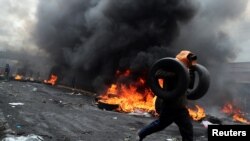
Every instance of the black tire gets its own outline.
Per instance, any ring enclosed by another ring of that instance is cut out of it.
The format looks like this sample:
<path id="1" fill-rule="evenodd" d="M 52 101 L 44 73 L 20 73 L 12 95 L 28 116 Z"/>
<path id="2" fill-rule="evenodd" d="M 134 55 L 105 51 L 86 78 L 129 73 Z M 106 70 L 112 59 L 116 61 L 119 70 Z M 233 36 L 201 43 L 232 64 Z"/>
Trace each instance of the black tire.
<path id="1" fill-rule="evenodd" d="M 158 97 L 157 96 L 155 103 L 155 109 L 156 113 L 160 114 L 163 102 L 163 99 L 162 99 Z"/>
<path id="2" fill-rule="evenodd" d="M 203 66 L 199 64 L 196 64 L 194 67 L 195 70 L 198 74 L 199 79 L 198 80 L 197 86 L 191 90 L 188 90 L 187 99 L 191 100 L 195 100 L 199 99 L 204 96 L 207 92 L 210 85 L 210 76 L 208 70 Z"/>
<path id="3" fill-rule="evenodd" d="M 148 83 L 153 93 L 160 98 L 164 99 L 165 100 L 174 100 L 178 98 L 185 93 L 188 88 L 189 80 L 189 74 L 187 68 L 180 62 L 174 58 L 165 58 L 158 60 L 151 68 L 149 74 Z M 177 81 L 176 88 L 172 90 L 167 90 L 163 88 L 161 88 L 158 82 L 158 80 L 156 76 L 156 72 L 159 70 L 165 70 L 170 72 L 174 72 L 177 76 Z"/>

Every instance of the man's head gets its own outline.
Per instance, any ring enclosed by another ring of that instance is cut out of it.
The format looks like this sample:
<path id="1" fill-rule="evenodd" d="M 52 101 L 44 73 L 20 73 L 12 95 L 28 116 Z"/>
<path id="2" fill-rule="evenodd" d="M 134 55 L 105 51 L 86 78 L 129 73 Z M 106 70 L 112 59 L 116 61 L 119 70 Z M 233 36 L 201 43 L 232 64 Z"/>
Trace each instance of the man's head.
<path id="1" fill-rule="evenodd" d="M 186 50 L 182 50 L 181 52 L 176 55 L 176 59 L 177 59 L 182 62 L 185 66 L 190 67 L 196 64 L 197 62 L 196 63 L 197 59 L 197 56 L 191 52 Z"/>

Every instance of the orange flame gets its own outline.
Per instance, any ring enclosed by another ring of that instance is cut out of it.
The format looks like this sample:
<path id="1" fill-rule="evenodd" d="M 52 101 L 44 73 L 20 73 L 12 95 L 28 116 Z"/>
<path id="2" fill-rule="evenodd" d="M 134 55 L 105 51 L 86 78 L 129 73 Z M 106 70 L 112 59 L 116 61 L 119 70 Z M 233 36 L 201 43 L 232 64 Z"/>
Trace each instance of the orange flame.
<path id="1" fill-rule="evenodd" d="M 123 112 L 134 112 L 137 108 L 146 112 L 151 112 L 155 111 L 154 104 L 155 100 L 153 92 L 148 88 L 145 88 L 145 81 L 143 78 L 139 78 L 130 84 L 124 84 L 120 82 L 113 84 L 100 96 L 99 95 L 100 100 L 99 101 L 104 103 L 111 104 L 115 104 L 119 105 L 118 111 Z M 122 78 L 127 78 L 131 75 L 131 71 L 129 70 L 124 71 L 126 72 L 117 71 L 115 75 L 119 78 L 124 77 Z"/>
<path id="2" fill-rule="evenodd" d="M 16 75 L 14 79 L 17 80 L 22 80 L 23 76 L 19 75 Z"/>
<path id="3" fill-rule="evenodd" d="M 138 92 L 137 88 L 134 86 L 133 85 L 127 86 L 123 84 L 118 85 L 112 84 L 112 86 L 108 89 L 106 93 L 99 97 L 101 98 L 99 101 L 110 104 L 117 104 L 119 105 L 119 109 L 117 109 L 118 111 L 127 112 L 132 112 L 137 109 L 141 109 L 147 112 L 151 112 L 154 111 L 154 96 L 153 96 L 151 91 L 150 90 L 146 90 L 143 92 Z M 108 91 L 111 92 L 120 92 L 118 93 L 107 93 Z"/>
<path id="4" fill-rule="evenodd" d="M 52 74 L 51 75 L 49 80 L 44 80 L 44 83 L 51 84 L 51 85 L 55 85 L 58 78 L 56 75 Z"/>
<path id="5" fill-rule="evenodd" d="M 198 121 L 206 117 L 206 115 L 205 110 L 201 107 L 197 105 L 195 105 L 196 109 L 194 109 L 188 108 L 189 114 L 192 118 L 193 120 Z"/>
<path id="6" fill-rule="evenodd" d="M 233 105 L 234 104 L 228 103 L 224 105 L 222 109 L 222 112 L 230 116 L 232 116 L 233 120 L 239 122 L 247 124 L 250 124 L 250 120 L 249 122 L 244 116 L 244 113 L 238 108 Z"/>
<path id="7" fill-rule="evenodd" d="M 150 89 L 150 88 L 146 87 L 145 83 L 145 79 L 141 78 L 139 78 L 127 85 L 121 82 L 117 82 L 111 85 L 110 86 L 103 94 L 99 96 L 99 102 L 109 104 L 115 105 L 119 105 L 119 109 L 115 109 L 120 112 L 133 112 L 139 109 L 143 111 L 152 113 L 156 115 L 155 108 L 155 103 L 156 97 Z M 199 120 L 205 117 L 206 115 L 204 109 L 197 105 L 195 110 L 189 109 L 189 112 L 191 116 L 194 120 Z M 130 76 L 131 72 L 130 70 L 126 70 L 125 72 L 117 71 L 116 73 L 116 77 L 121 78 L 126 78 Z M 164 82 L 163 78 L 158 80 L 160 86 L 163 87 L 163 82 Z"/>

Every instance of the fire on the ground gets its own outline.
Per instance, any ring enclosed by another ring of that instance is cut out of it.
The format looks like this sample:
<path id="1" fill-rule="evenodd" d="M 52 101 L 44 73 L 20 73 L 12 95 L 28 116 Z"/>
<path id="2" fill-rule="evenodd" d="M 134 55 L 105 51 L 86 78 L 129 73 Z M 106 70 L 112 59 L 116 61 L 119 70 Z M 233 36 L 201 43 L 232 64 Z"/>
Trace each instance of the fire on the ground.
<path id="1" fill-rule="evenodd" d="M 119 105 L 119 109 L 115 109 L 120 112 L 127 112 L 125 113 L 133 112 L 139 109 L 140 110 L 151 113 L 156 113 L 155 110 L 155 103 L 156 97 L 150 89 L 150 88 L 145 87 L 145 79 L 144 79 L 140 77 L 134 82 L 129 83 L 131 84 L 126 84 L 118 82 L 111 84 L 103 94 L 99 96 L 99 102 L 105 103 L 108 104 L 115 104 Z M 191 109 L 190 107 L 189 109 L 189 113 L 193 120 L 197 120 L 197 121 L 205 117 L 206 116 L 205 111 L 202 107 L 196 105 L 196 107 Z M 117 71 L 116 76 L 119 77 L 129 77 L 131 73 L 131 70 L 127 70 L 124 72 Z M 163 80 L 160 79 L 159 82 L 160 86 L 163 87 Z M 144 88 L 142 89 L 139 88 Z"/>
<path id="2" fill-rule="evenodd" d="M 223 113 L 227 114 L 227 115 L 232 117 L 234 121 L 241 122 L 241 123 L 250 124 L 250 121 L 247 119 L 246 119 L 244 115 L 245 113 L 240 110 L 241 109 L 237 107 L 232 103 L 234 102 L 229 102 L 227 103 L 223 106 L 221 110 L 222 110 Z"/>
<path id="3" fill-rule="evenodd" d="M 53 74 L 51 74 L 49 79 L 48 80 L 44 80 L 44 83 L 54 85 L 56 84 L 58 78 L 57 75 Z"/>
<path id="4" fill-rule="evenodd" d="M 100 102 L 108 104 L 114 104 L 119 105 L 119 107 L 116 111 L 129 113 L 138 110 L 138 109 L 147 112 L 152 113 L 156 113 L 155 110 L 155 103 L 156 97 L 150 89 L 150 88 L 145 87 L 145 81 L 142 77 L 138 77 L 135 82 L 131 82 L 128 84 L 123 83 L 119 82 L 116 82 L 110 85 L 104 93 L 98 97 L 99 101 Z M 222 108 L 222 112 L 227 114 L 231 116 L 235 121 L 243 123 L 250 124 L 250 122 L 245 118 L 243 113 L 238 109 L 233 106 L 233 104 L 227 104 Z M 188 108 L 189 113 L 193 120 L 197 121 L 201 120 L 206 117 L 206 114 L 204 108 L 199 105 L 194 105 L 196 106 L 192 108 Z M 132 74 L 130 70 L 127 70 L 123 72 L 117 70 L 116 77 L 128 77 Z M 162 88 L 163 86 L 163 80 L 158 80 L 159 84 Z M 144 89 L 139 89 L 142 88 Z"/>

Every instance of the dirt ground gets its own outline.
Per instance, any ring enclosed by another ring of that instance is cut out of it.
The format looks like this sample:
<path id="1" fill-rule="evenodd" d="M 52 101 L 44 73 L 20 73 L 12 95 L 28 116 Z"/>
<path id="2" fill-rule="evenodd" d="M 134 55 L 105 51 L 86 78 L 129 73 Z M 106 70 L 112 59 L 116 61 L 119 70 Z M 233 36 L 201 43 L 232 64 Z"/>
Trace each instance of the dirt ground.
<path id="1" fill-rule="evenodd" d="M 0 106 L 1 140 L 8 135 L 25 136 L 32 134 L 39 135 L 46 141 L 136 141 L 136 132 L 141 128 L 154 120 L 154 117 L 133 116 L 128 114 L 100 110 L 96 105 L 94 101 L 95 96 L 96 95 L 84 92 L 73 94 L 73 91 L 64 89 L 57 87 L 36 83 L 11 81 L 8 82 L 0 81 Z M 162 131 L 149 136 L 144 141 L 154 141 L 179 140 L 180 137 L 177 125 L 173 124 Z M 195 138 L 196 141 L 207 141 L 206 130 L 199 122 L 193 122 L 194 126 Z M 19 103 L 19 105 L 12 105 L 9 103 Z"/>

